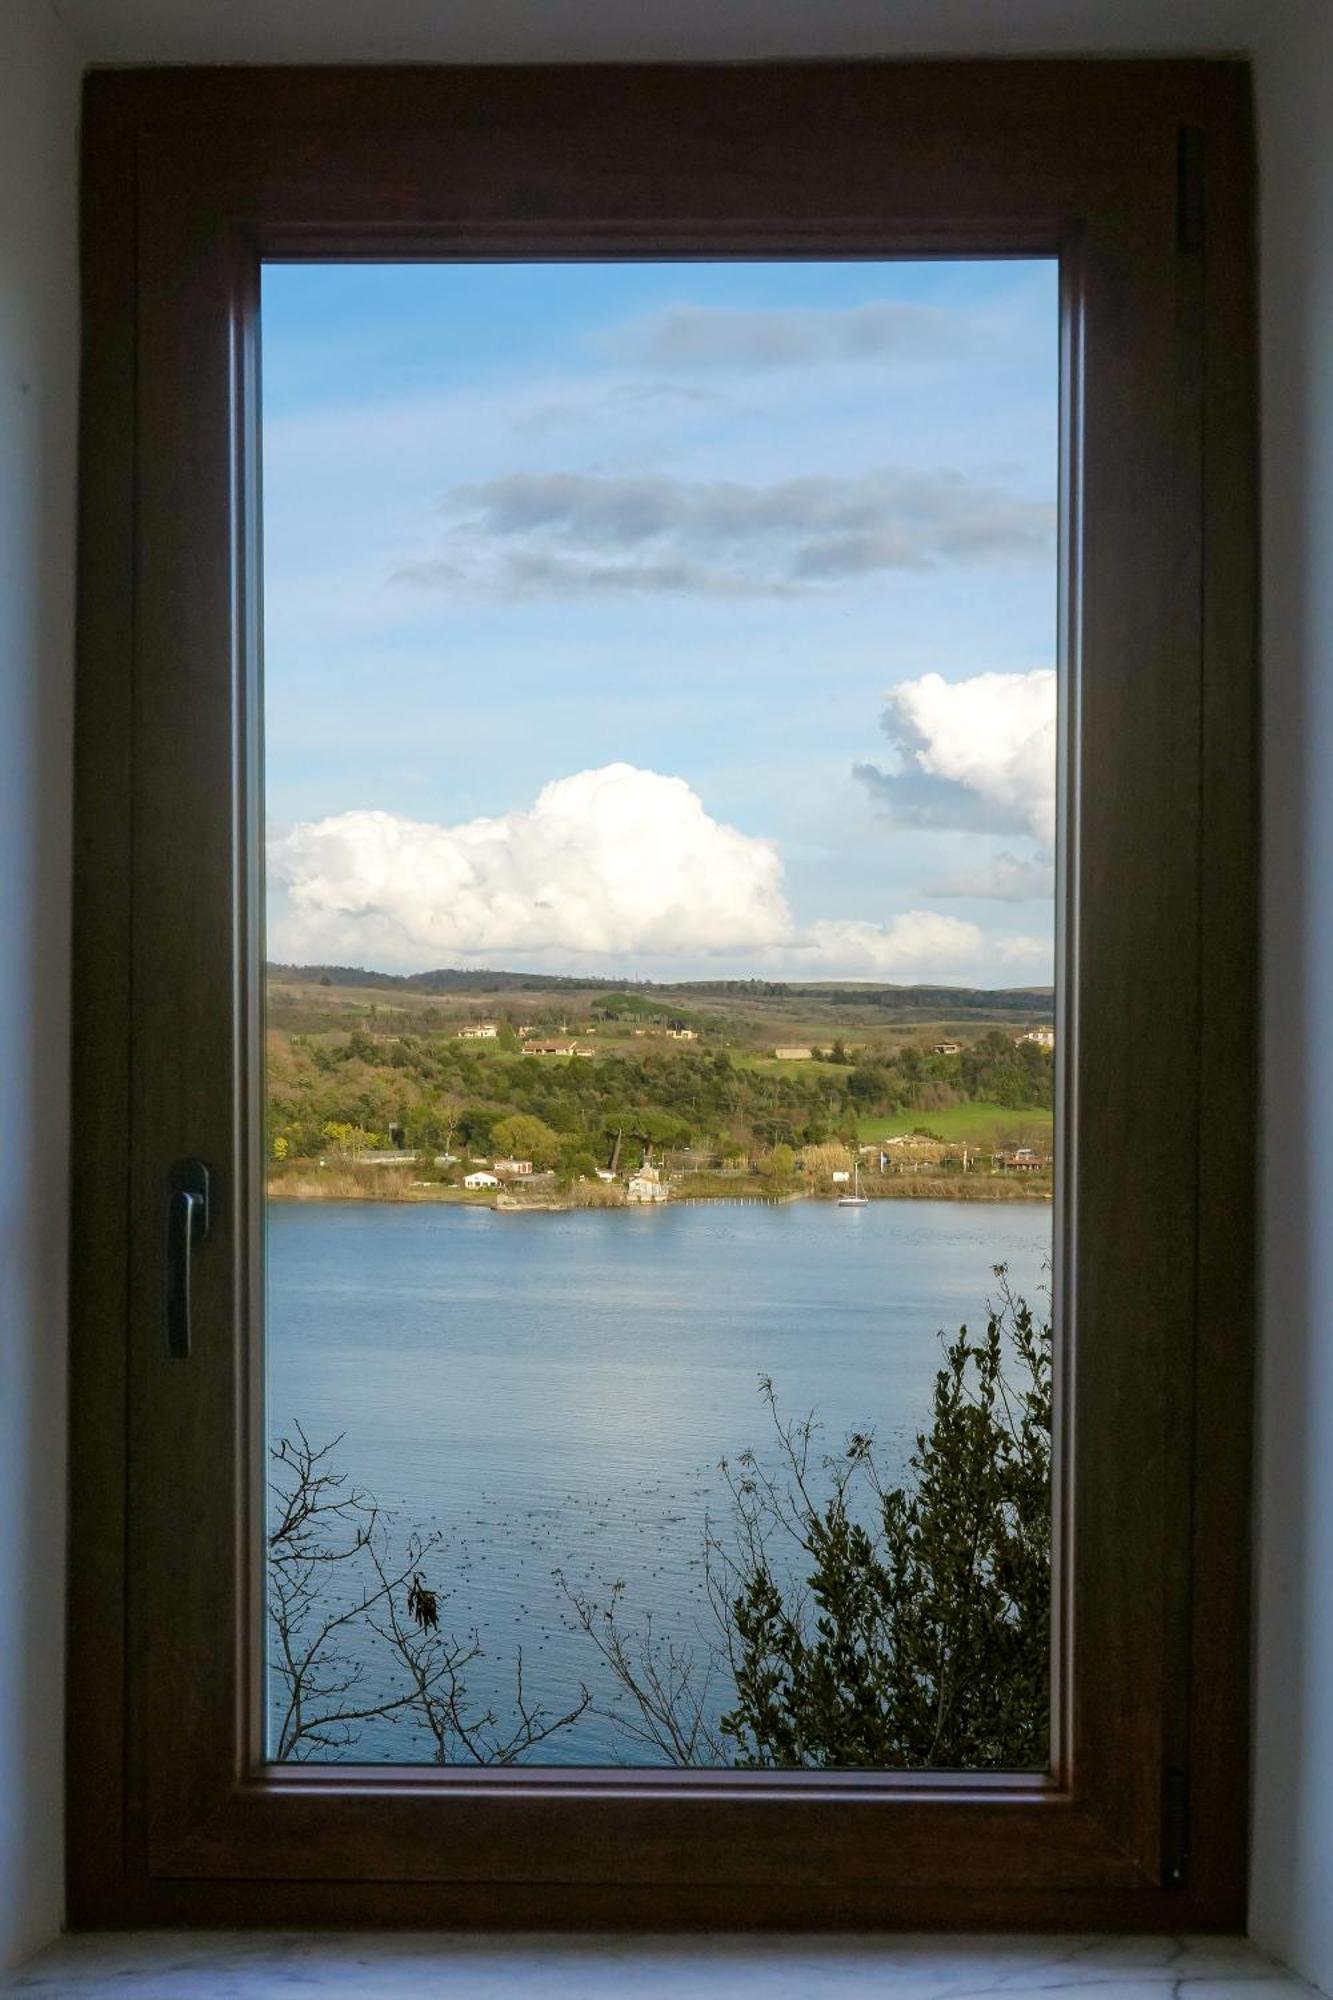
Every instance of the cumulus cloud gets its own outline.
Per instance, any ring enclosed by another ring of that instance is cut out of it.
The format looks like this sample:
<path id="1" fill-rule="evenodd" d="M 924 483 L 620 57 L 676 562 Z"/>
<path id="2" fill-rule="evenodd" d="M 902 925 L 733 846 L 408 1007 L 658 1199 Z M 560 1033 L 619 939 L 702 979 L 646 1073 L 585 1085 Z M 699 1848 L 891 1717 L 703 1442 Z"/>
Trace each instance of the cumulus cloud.
<path id="1" fill-rule="evenodd" d="M 964 323 L 956 316 L 931 306 L 905 301 L 876 301 L 845 308 L 771 308 L 747 309 L 674 305 L 638 318 L 614 330 L 605 343 L 615 359 L 671 369 L 760 369 L 797 367 L 811 363 L 867 362 L 937 354 L 942 347 L 958 345 Z"/>
<path id="2" fill-rule="evenodd" d="M 894 769 L 859 764 L 855 772 L 901 824 L 1032 835 L 1047 858 L 1054 846 L 1056 801 L 1056 674 L 1039 670 L 1023 674 L 987 673 L 951 683 L 935 672 L 899 685 L 890 691 L 881 723 L 897 754 Z"/>
<path id="3" fill-rule="evenodd" d="M 1056 530 L 1052 505 L 957 473 L 892 469 L 852 476 L 809 475 L 756 486 L 726 480 L 692 481 L 669 476 L 526 472 L 455 487 L 442 502 L 448 536 L 440 554 L 399 568 L 396 580 L 425 585 L 461 586 L 499 597 L 598 595 L 636 590 L 781 597 L 880 572 L 929 571 L 945 565 L 1020 564 L 1049 559 Z"/>
<path id="4" fill-rule="evenodd" d="M 553 951 L 586 955 L 705 953 L 763 948 L 786 939 L 792 925 L 781 888 L 781 863 L 774 845 L 713 820 L 685 781 L 620 763 L 551 781 L 528 809 L 449 827 L 361 810 L 296 827 L 272 844 L 269 872 L 288 897 L 284 952 L 325 955 L 330 939 L 358 937 L 401 962 Z"/>
<path id="5" fill-rule="evenodd" d="M 269 948 L 287 961 L 356 963 L 403 970 L 442 965 L 554 960 L 562 967 L 668 960 L 676 969 L 719 959 L 751 970 L 911 979 L 960 972 L 978 976 L 999 947 L 976 925 L 927 911 L 910 911 L 882 923 L 822 920 L 803 927 L 795 921 L 784 891 L 781 859 L 774 844 L 713 819 L 685 780 L 619 763 L 554 780 L 523 810 L 447 826 L 364 809 L 297 825 L 269 842 L 269 876 L 275 899 Z"/>

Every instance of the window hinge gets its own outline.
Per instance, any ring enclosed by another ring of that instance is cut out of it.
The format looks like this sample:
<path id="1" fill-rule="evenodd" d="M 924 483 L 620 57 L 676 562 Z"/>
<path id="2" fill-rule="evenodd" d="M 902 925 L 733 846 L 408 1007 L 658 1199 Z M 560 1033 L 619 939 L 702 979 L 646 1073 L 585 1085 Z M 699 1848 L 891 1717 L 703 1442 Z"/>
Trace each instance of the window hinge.
<path id="1" fill-rule="evenodd" d="M 1201 128 L 1183 125 L 1178 132 L 1178 171 L 1177 204 L 1178 246 L 1183 253 L 1197 254 L 1204 249 L 1205 223 L 1205 135 Z"/>
<path id="2" fill-rule="evenodd" d="M 1187 1772 L 1181 1768 L 1168 1766 L 1162 1771 L 1161 1875 L 1163 1887 L 1181 1888 L 1186 1881 L 1189 1857 L 1189 1789 Z"/>

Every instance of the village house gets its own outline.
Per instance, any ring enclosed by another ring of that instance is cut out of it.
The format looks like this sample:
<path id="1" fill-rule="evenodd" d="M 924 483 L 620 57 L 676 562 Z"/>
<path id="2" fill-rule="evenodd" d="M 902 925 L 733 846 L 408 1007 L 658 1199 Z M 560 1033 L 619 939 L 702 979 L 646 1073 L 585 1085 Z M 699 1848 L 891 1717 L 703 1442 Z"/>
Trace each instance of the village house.
<path id="1" fill-rule="evenodd" d="M 497 1174 L 485 1171 L 478 1171 L 464 1177 L 464 1187 L 470 1189 L 497 1188 L 501 1185 Z"/>
<path id="2" fill-rule="evenodd" d="M 1015 1038 L 1017 1043 L 1035 1044 L 1045 1049 L 1054 1049 L 1055 1034 L 1054 1027 L 1042 1026 L 1025 1031 Z"/>
<path id="3" fill-rule="evenodd" d="M 813 1056 L 813 1049 L 808 1046 L 780 1046 L 775 1048 L 774 1053 L 776 1059 L 786 1061 L 796 1061 L 811 1060 Z"/>
<path id="4" fill-rule="evenodd" d="M 646 1160 L 639 1171 L 627 1181 L 626 1198 L 629 1203 L 650 1203 L 667 1201 L 669 1193 L 668 1187 L 660 1171 Z"/>
<path id="5" fill-rule="evenodd" d="M 511 1158 L 496 1158 L 493 1163 L 495 1174 L 516 1177 L 530 1176 L 533 1172 L 533 1161 Z"/>
<path id="6" fill-rule="evenodd" d="M 543 1057 L 551 1056 L 570 1057 L 578 1053 L 576 1045 L 572 1040 L 544 1040 L 525 1043 L 522 1054 Z"/>
<path id="7" fill-rule="evenodd" d="M 1049 1169 L 1050 1162 L 1049 1157 L 1038 1153 L 1033 1148 L 1021 1147 L 998 1152 L 992 1156 L 992 1165 L 998 1168 L 1023 1173 L 1043 1172 Z"/>
<path id="8" fill-rule="evenodd" d="M 469 1024 L 458 1030 L 455 1038 L 469 1040 L 490 1040 L 497 1039 L 499 1034 L 499 1024 L 492 1021 L 483 1021 Z"/>
<path id="9" fill-rule="evenodd" d="M 960 1054 L 962 1050 L 962 1045 L 954 1041 L 945 1041 L 933 1046 L 933 1054 L 940 1056 L 949 1056 Z"/>
<path id="10" fill-rule="evenodd" d="M 670 1039 L 681 1041 L 696 1041 L 698 1037 L 697 1031 L 690 1028 L 670 1028 L 666 1031 Z"/>

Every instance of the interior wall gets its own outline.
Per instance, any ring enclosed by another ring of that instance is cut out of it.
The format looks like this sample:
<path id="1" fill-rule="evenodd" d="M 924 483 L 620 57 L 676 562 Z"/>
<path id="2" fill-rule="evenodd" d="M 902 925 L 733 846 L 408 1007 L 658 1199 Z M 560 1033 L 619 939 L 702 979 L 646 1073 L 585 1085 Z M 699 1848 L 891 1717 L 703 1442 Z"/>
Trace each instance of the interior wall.
<path id="1" fill-rule="evenodd" d="M 0 1965 L 12 1961 L 57 1930 L 62 1906 L 62 1714 L 68 951 L 75 448 L 77 380 L 76 166 L 79 64 L 73 45 L 44 0 L 5 0 L 0 7 Z"/>
<path id="2" fill-rule="evenodd" d="M 1333 9 L 1328 0 L 1296 0 L 1263 28 L 1257 72 L 1261 183 L 1265 750 L 1263 1308 L 1260 1372 L 1252 1930 L 1258 1940 L 1333 1994 L 1333 1025 L 1333 358 Z"/>

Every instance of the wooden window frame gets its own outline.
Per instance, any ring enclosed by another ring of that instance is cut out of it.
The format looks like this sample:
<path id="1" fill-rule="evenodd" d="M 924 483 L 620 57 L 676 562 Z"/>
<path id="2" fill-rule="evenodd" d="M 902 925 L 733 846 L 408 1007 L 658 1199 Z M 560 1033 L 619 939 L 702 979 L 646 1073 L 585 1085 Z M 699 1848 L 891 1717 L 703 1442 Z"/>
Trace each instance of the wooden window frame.
<path id="1" fill-rule="evenodd" d="M 84 343 L 77 774 L 69 1761 L 69 1906 L 75 1924 L 336 1922 L 513 1925 L 1240 1927 L 1244 1914 L 1255 1099 L 1254 410 L 1249 79 L 1243 64 L 1186 61 L 122 72 L 89 79 L 84 126 Z M 263 1626 L 255 1528 L 262 1464 L 254 1381 L 257 1029 L 258 620 L 255 419 L 259 257 L 959 255 L 1058 254 L 1062 264 L 1063 823 L 1057 1243 L 1056 1751 L 1050 1776 L 262 1767 L 254 1696 Z M 197 1349 L 187 1366 L 167 1358 L 160 1291 L 163 1177 L 180 1154 L 207 1156 L 215 1174 L 213 1238 L 200 1260 Z"/>

